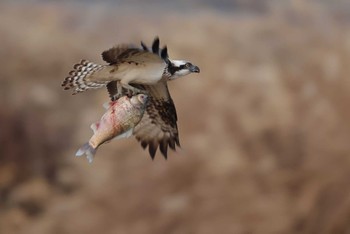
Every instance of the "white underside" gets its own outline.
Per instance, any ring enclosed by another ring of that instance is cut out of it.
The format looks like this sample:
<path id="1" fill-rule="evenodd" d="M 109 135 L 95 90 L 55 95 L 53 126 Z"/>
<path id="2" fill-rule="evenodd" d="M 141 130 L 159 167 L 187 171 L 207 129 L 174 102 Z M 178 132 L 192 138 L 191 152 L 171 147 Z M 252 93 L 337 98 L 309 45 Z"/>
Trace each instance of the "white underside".
<path id="1" fill-rule="evenodd" d="M 151 85 L 156 84 L 160 79 L 161 81 L 164 69 L 164 65 L 155 64 L 157 65 L 149 65 L 146 67 L 137 67 L 133 69 L 120 69 L 118 73 L 114 75 L 121 79 L 121 83 L 125 84 L 132 83 Z"/>

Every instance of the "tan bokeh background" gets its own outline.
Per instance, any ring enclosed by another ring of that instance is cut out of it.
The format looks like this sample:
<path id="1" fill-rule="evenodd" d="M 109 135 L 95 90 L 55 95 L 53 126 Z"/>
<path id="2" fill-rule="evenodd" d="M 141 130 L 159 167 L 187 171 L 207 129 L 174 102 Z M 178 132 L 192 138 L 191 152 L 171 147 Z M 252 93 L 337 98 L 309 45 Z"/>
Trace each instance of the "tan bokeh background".
<path id="1" fill-rule="evenodd" d="M 0 233 L 86 233 L 202 233 L 350 233 L 350 81 L 350 4 L 345 1 L 232 1 L 192 1 L 157 5 L 155 1 L 147 1 L 140 6 L 134 0 L 129 3 L 113 3 L 41 1 L 29 4 L 8 2 L 0 4 L 0 215 Z M 100 53 L 116 43 L 145 41 L 149 45 L 157 34 L 163 44 L 167 44 L 171 58 L 190 60 L 201 68 L 201 73 L 168 83 L 177 108 L 182 149 L 176 153 L 171 152 L 167 161 L 158 154 L 153 162 L 134 139 L 115 141 L 101 147 L 93 164 L 88 164 L 84 158 L 74 158 L 75 151 L 91 137 L 90 124 L 100 118 L 104 111 L 102 105 L 108 98 L 104 90 L 90 91 L 73 97 L 59 87 L 72 66 L 82 58 L 101 63 Z"/>

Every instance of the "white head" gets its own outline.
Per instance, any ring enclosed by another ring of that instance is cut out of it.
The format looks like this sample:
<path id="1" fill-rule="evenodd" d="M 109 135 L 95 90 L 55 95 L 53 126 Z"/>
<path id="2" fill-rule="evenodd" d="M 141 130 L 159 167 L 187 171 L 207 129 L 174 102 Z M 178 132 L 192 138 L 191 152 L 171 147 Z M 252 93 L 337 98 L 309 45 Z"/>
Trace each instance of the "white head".
<path id="1" fill-rule="evenodd" d="M 158 37 L 156 37 L 153 42 L 151 49 L 149 48 L 141 41 L 141 45 L 143 50 L 146 51 L 151 51 L 155 54 L 159 56 L 167 63 L 167 67 L 164 71 L 163 76 L 167 77 L 170 81 L 171 80 L 187 75 L 191 73 L 199 73 L 200 71 L 199 67 L 187 61 L 183 60 L 171 60 L 169 57 L 168 53 L 167 46 L 164 46 L 161 50 L 159 47 L 160 42 Z"/>
<path id="2" fill-rule="evenodd" d="M 187 61 L 181 60 L 171 60 L 169 59 L 167 70 L 167 71 L 169 75 L 169 80 L 171 80 L 187 75 L 191 73 L 199 73 L 200 71 L 199 67 Z"/>

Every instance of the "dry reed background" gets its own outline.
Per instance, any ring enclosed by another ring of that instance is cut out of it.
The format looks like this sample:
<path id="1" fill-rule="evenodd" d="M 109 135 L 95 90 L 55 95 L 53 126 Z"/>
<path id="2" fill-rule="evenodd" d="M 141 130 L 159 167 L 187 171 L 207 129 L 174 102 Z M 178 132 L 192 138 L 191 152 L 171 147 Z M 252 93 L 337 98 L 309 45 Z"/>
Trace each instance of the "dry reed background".
<path id="1" fill-rule="evenodd" d="M 350 227 L 350 112 L 349 108 L 350 98 L 350 29 L 349 4 L 344 1 L 308 1 L 218 1 L 223 5 L 234 2 L 234 9 L 216 9 L 199 1 L 182 2 L 179 8 L 138 7 L 134 2 L 130 5 L 61 3 L 51 1 L 32 4 L 0 3 L 0 98 L 0 233 L 12 234 L 17 233 L 195 233 L 350 233 Z M 103 112 L 102 104 L 107 98 L 106 91 L 92 91 L 75 96 L 61 90 L 60 83 L 74 63 L 84 58 L 101 63 L 100 52 L 116 43 L 143 40 L 149 44 L 156 34 L 169 46 L 171 57 L 189 59 L 200 66 L 202 74 L 190 76 L 170 83 L 170 88 L 178 110 L 180 136 L 183 148 L 179 153 L 170 153 L 167 162 L 158 154 L 153 162 L 134 139 L 115 141 L 100 148 L 97 157 L 92 165 L 80 158 L 73 158 L 75 150 L 91 136 L 89 125 L 100 117 Z"/>

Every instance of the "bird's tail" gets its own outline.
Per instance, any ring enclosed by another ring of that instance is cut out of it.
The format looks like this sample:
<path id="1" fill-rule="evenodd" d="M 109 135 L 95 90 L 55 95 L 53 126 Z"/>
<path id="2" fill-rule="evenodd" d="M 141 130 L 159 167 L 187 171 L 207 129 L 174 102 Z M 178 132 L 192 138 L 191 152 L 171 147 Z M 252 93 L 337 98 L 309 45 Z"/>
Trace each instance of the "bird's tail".
<path id="1" fill-rule="evenodd" d="M 86 79 L 94 73 L 104 68 L 106 66 L 92 63 L 87 60 L 81 60 L 80 63 L 75 64 L 72 71 L 69 72 L 69 76 L 65 78 L 65 79 L 62 84 L 62 87 L 64 87 L 64 90 L 74 89 L 73 95 L 74 94 L 78 94 L 76 93 L 82 92 L 88 89 L 94 89 L 104 87 L 106 84 L 106 82 L 100 82 L 100 83 L 88 81 Z"/>
<path id="2" fill-rule="evenodd" d="M 86 143 L 76 152 L 76 156 L 79 157 L 84 155 L 85 154 L 90 164 L 91 163 L 92 163 L 94 156 L 96 152 L 97 148 L 93 148 L 89 143 Z"/>

